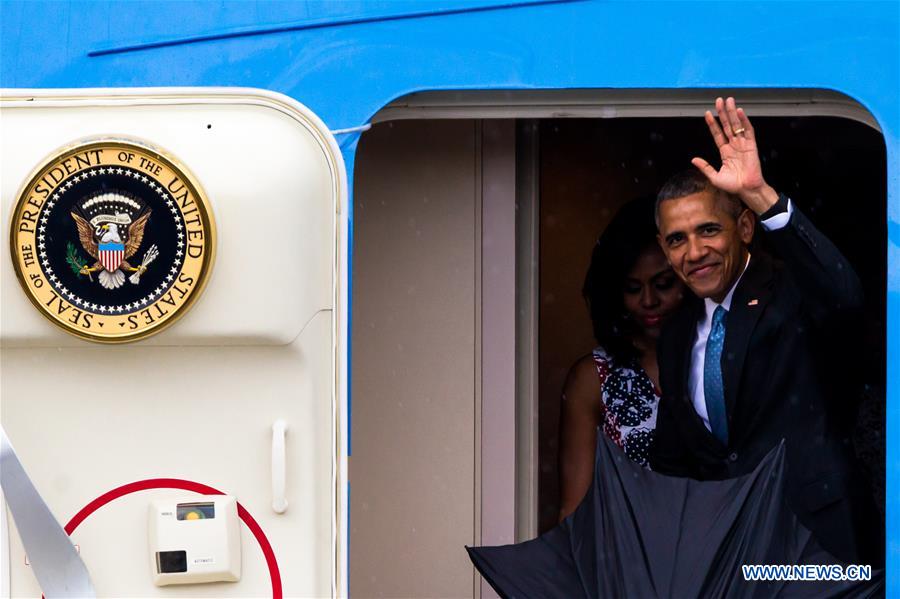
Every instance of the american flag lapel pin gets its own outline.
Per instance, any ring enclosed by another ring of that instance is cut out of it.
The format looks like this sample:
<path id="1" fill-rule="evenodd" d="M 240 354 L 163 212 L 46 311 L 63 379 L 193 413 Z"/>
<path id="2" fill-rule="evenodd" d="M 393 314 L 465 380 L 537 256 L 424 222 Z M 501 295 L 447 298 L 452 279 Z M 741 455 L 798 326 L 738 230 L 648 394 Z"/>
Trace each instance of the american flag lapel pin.
<path id="1" fill-rule="evenodd" d="M 758 299 L 751 299 L 748 303 L 747 305 L 750 306 L 755 306 L 759 304 Z"/>

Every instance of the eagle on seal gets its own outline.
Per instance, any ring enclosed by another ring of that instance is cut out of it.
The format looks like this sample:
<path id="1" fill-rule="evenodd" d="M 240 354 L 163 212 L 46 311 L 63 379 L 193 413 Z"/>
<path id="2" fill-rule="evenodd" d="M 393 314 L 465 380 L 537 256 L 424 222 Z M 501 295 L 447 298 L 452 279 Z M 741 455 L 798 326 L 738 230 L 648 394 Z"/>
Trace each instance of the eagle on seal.
<path id="1" fill-rule="evenodd" d="M 127 214 L 117 215 L 106 222 L 98 222 L 93 225 L 74 211 L 70 213 L 76 224 L 80 241 L 84 249 L 95 261 L 94 265 L 89 267 L 85 264 L 79 273 L 86 275 L 100 270 L 98 278 L 101 285 L 107 289 L 116 289 L 124 284 L 125 278 L 123 270 L 139 274 L 146 270 L 146 266 L 132 267 L 127 260 L 137 252 L 143 240 L 145 226 L 152 211 L 148 209 L 133 222 Z M 134 275 L 130 280 L 135 284 L 138 280 Z"/>

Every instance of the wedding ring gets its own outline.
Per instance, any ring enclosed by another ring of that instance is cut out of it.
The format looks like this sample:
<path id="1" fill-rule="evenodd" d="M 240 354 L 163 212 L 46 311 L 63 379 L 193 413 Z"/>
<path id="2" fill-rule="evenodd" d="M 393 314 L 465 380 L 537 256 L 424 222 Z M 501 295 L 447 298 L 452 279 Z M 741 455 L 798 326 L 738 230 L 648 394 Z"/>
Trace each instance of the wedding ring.
<path id="1" fill-rule="evenodd" d="M 741 127 L 732 131 L 734 135 L 738 135 L 744 132 L 745 130 L 745 128 Z"/>

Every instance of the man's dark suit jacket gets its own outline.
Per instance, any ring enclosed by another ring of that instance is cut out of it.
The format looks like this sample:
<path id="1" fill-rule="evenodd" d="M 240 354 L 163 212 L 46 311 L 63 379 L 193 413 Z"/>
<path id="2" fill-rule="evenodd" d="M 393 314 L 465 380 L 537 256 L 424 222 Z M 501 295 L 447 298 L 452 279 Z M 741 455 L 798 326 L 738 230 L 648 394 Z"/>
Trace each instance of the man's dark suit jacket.
<path id="1" fill-rule="evenodd" d="M 729 437 L 727 448 L 711 434 L 695 411 L 688 389 L 690 358 L 698 320 L 704 316 L 703 300 L 688 301 L 663 331 L 658 349 L 662 395 L 650 465 L 659 472 L 703 480 L 729 478 L 749 473 L 782 438 L 787 442 L 786 495 L 789 506 L 829 552 L 850 563 L 883 564 L 883 536 L 867 481 L 858 468 L 850 438 L 858 394 L 853 386 L 852 357 L 858 345 L 854 338 L 862 305 L 861 287 L 856 274 L 834 245 L 794 207 L 789 223 L 781 229 L 763 232 L 765 242 L 781 260 L 756 249 L 733 295 L 727 319 L 722 364 Z M 785 211 L 788 203 L 784 196 L 763 218 Z"/>

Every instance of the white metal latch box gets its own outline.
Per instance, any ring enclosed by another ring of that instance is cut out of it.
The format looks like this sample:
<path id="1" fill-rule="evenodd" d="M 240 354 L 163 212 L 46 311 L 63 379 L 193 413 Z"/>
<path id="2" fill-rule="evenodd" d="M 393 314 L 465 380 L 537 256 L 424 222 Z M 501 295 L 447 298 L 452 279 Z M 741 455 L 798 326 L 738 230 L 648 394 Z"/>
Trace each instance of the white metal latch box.
<path id="1" fill-rule="evenodd" d="M 235 497 L 223 495 L 208 495 L 156 501 L 151 504 L 149 516 L 149 541 L 153 581 L 157 586 L 225 581 L 234 582 L 241 579 L 241 550 L 240 525 Z"/>

